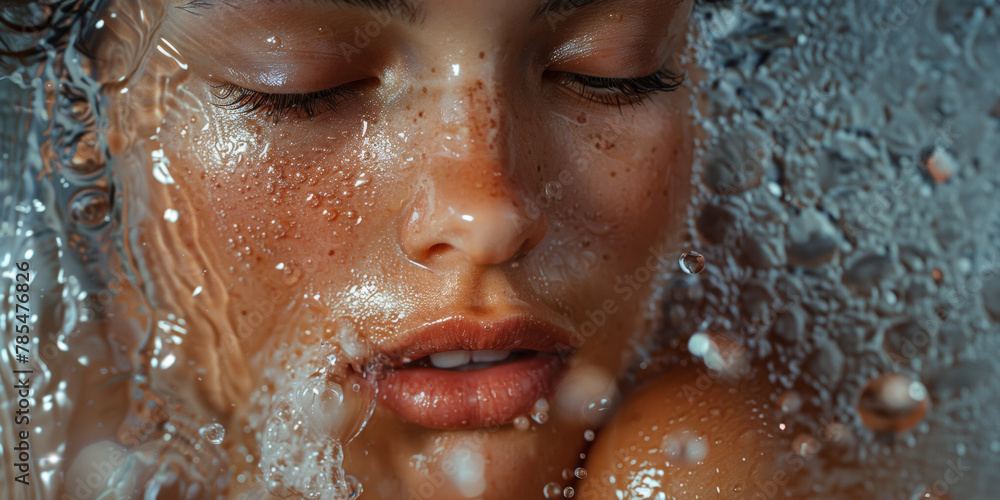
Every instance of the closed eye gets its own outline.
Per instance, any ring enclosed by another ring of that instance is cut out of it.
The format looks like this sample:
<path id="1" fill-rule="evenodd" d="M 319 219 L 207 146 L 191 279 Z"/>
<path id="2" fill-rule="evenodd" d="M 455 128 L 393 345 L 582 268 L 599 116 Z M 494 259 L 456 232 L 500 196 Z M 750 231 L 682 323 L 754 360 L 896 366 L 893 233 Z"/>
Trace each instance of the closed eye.
<path id="1" fill-rule="evenodd" d="M 670 92 L 679 88 L 683 82 L 683 76 L 667 70 L 660 70 L 650 75 L 631 78 L 603 77 L 565 72 L 561 74 L 560 84 L 579 94 L 583 99 L 609 106 L 616 106 L 620 108 L 624 103 L 633 106 L 641 102 L 649 95 L 659 92 Z"/>
<path id="2" fill-rule="evenodd" d="M 266 93 L 247 89 L 231 83 L 213 85 L 212 95 L 220 102 L 214 103 L 220 107 L 244 113 L 255 113 L 273 118 L 276 122 L 290 116 L 310 119 L 326 111 L 335 111 L 339 105 L 359 93 L 356 81 L 335 87 L 308 93 Z"/>

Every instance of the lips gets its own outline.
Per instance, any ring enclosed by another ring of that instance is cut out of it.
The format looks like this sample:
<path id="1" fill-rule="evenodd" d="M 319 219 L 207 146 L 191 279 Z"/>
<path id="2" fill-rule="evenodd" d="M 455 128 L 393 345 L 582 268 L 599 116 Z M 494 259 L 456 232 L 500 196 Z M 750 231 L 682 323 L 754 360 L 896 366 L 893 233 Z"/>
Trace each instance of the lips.
<path id="1" fill-rule="evenodd" d="M 537 400 L 549 394 L 562 371 L 563 362 L 568 352 L 569 332 L 548 322 L 528 317 L 512 317 L 495 321 L 481 321 L 456 317 L 434 322 L 408 332 L 401 337 L 397 344 L 383 351 L 391 366 L 379 384 L 380 402 L 404 419 L 423 426 L 440 429 L 472 428 L 502 424 L 529 412 Z"/>

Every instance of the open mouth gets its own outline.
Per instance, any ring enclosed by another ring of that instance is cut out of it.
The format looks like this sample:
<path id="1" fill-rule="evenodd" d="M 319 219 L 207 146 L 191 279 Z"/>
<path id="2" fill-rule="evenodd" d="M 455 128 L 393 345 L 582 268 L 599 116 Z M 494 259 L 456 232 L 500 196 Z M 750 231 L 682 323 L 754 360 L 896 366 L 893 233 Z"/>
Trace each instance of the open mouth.
<path id="1" fill-rule="evenodd" d="M 514 361 L 535 355 L 539 351 L 519 350 L 458 350 L 433 353 L 426 357 L 405 364 L 403 368 L 435 368 L 456 371 L 466 371 L 477 370 L 499 365 L 509 361 Z"/>
<path id="2" fill-rule="evenodd" d="M 394 352 L 393 358 L 400 360 L 386 374 L 379 385 L 380 401 L 405 420 L 432 428 L 449 429 L 479 427 L 503 424 L 530 412 L 536 401 L 549 393 L 556 383 L 569 352 L 567 344 L 562 343 L 565 333 L 549 324 L 518 318 L 492 323 L 483 323 L 465 320 L 446 320 L 418 330 L 409 343 L 410 347 Z"/>

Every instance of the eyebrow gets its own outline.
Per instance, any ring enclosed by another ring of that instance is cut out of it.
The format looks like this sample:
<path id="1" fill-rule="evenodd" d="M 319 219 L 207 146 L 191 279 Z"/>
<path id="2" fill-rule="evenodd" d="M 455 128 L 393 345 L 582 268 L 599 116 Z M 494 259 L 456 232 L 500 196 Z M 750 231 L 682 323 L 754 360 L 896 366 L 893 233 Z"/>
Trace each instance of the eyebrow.
<path id="1" fill-rule="evenodd" d="M 579 9 L 594 4 L 599 3 L 606 0 L 545 0 L 535 11 L 531 20 L 534 22 L 543 17 L 551 18 L 552 17 L 563 17 L 574 12 Z"/>

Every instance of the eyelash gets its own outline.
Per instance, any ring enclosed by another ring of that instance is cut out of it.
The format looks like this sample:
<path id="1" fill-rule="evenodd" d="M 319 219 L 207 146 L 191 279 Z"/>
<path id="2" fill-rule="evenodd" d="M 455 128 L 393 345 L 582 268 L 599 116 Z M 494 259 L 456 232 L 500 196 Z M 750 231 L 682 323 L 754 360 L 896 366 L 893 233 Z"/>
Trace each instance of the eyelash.
<path id="1" fill-rule="evenodd" d="M 278 121 L 293 113 L 311 119 L 324 111 L 336 111 L 339 104 L 360 92 L 350 84 L 303 94 L 273 94 L 254 91 L 230 83 L 214 85 L 212 93 L 219 101 L 216 105 L 222 108 L 244 113 L 259 113 Z M 682 85 L 683 77 L 667 70 L 661 70 L 651 75 L 633 78 L 602 77 L 573 73 L 562 73 L 561 84 L 573 90 L 583 99 L 609 106 L 616 106 L 620 109 L 623 104 L 634 106 L 653 93 L 674 91 Z"/>
<path id="2" fill-rule="evenodd" d="M 349 84 L 319 91 L 300 94 L 271 94 L 251 90 L 230 83 L 214 85 L 212 93 L 220 102 L 215 104 L 222 108 L 244 113 L 257 113 L 273 118 L 277 121 L 293 113 L 306 117 L 310 119 L 319 114 L 326 111 L 336 111 L 338 105 L 358 93 L 358 90 Z"/>
<path id="3" fill-rule="evenodd" d="M 667 70 L 660 70 L 653 74 L 641 77 L 628 78 L 601 77 L 572 73 L 563 73 L 562 84 L 571 89 L 585 99 L 609 106 L 616 106 L 620 109 L 623 104 L 634 106 L 650 95 L 657 92 L 671 92 L 678 89 L 684 80 L 682 76 Z"/>

